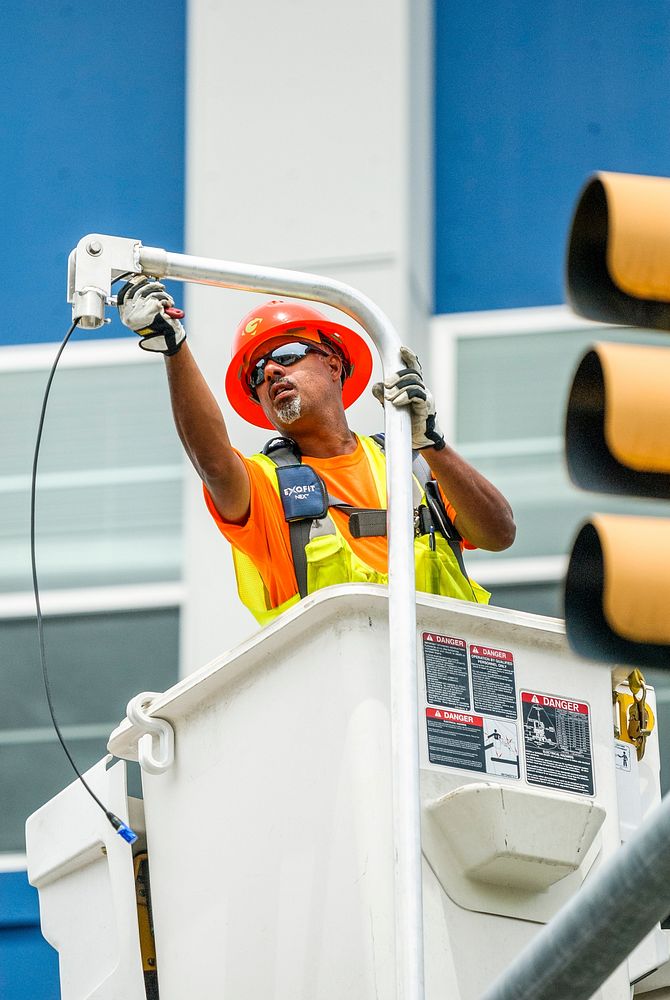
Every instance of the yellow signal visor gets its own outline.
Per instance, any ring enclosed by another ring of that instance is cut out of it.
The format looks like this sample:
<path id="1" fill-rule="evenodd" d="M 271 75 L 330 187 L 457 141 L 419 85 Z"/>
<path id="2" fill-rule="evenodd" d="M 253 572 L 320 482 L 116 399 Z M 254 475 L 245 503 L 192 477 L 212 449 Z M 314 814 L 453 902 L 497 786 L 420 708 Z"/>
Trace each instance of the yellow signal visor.
<path id="1" fill-rule="evenodd" d="M 670 497 L 670 349 L 626 344 L 599 343 L 586 353 L 578 366 L 568 399 L 565 434 L 566 459 L 570 476 L 576 485 L 592 491 L 666 499 Z"/>
<path id="2" fill-rule="evenodd" d="M 577 313 L 594 320 L 660 329 L 670 330 L 670 178 L 601 172 L 590 178 L 580 195 L 572 222 L 568 245 L 567 264 L 567 293 L 570 304 Z"/>
<path id="3" fill-rule="evenodd" d="M 595 660 L 623 665 L 668 669 L 670 665 L 670 572 L 670 521 L 665 519 L 596 515 L 579 530 L 570 558 L 565 587 L 565 616 L 568 641 L 577 654 Z"/>

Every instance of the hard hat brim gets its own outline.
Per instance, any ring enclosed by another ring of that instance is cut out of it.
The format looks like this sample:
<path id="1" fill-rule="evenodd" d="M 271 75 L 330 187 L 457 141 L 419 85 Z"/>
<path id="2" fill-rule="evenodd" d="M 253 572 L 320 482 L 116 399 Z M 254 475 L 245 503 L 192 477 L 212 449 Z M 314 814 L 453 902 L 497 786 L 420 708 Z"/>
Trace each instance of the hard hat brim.
<path id="1" fill-rule="evenodd" d="M 347 408 L 358 399 L 368 385 L 372 371 L 372 356 L 367 342 L 350 328 L 326 321 L 318 325 L 318 330 L 310 324 L 299 338 L 287 333 L 291 339 L 307 339 L 320 343 L 319 332 L 327 338 L 332 338 L 333 344 L 342 348 L 351 366 L 351 373 L 344 383 L 342 391 L 343 408 Z M 249 345 L 244 345 L 234 355 L 226 373 L 225 388 L 228 399 L 236 412 L 249 423 L 268 429 L 274 429 L 264 413 L 260 403 L 253 398 L 245 376 L 248 362 Z M 270 328 L 267 336 L 253 341 L 253 353 L 264 343 L 282 338 L 282 330 L 295 330 L 296 322 Z"/>

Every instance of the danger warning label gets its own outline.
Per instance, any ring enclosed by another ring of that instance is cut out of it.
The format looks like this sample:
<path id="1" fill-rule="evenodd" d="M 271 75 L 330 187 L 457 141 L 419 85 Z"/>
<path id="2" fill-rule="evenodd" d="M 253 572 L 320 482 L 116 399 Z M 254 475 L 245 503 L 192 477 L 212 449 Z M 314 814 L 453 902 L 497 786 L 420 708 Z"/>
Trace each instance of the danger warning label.
<path id="1" fill-rule="evenodd" d="M 516 723 L 506 722 L 456 710 L 427 707 L 426 714 L 428 753 L 429 761 L 434 764 L 515 778 L 520 778 L 518 738 Z"/>
<path id="2" fill-rule="evenodd" d="M 508 651 L 470 644 L 470 657 L 472 673 L 473 705 L 475 711 L 513 719 L 517 718 L 516 692 L 513 654 Z"/>
<path id="3" fill-rule="evenodd" d="M 592 795 L 594 791 L 589 706 L 578 701 L 536 692 L 521 691 L 527 780 L 530 783 L 582 794 Z"/>
<path id="4" fill-rule="evenodd" d="M 466 641 L 460 638 L 425 632 L 422 635 L 426 681 L 427 701 L 432 704 L 470 710 L 470 692 Z"/>
<path id="5" fill-rule="evenodd" d="M 450 710 L 427 707 L 426 711 L 429 761 L 433 763 L 485 772 L 485 761 L 483 717 Z"/>

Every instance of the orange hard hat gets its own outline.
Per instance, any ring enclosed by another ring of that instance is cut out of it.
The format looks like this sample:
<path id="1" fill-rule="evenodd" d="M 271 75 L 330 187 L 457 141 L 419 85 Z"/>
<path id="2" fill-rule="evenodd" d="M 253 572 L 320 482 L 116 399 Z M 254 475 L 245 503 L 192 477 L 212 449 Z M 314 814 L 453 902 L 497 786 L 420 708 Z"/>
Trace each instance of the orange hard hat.
<path id="1" fill-rule="evenodd" d="M 279 338 L 290 340 L 305 340 L 329 345 L 343 358 L 346 377 L 343 385 L 342 396 L 343 405 L 346 409 L 358 398 L 367 386 L 372 370 L 372 357 L 369 347 L 361 336 L 349 328 L 333 322 L 311 306 L 279 300 L 272 300 L 250 311 L 240 322 L 233 337 L 232 358 L 226 374 L 225 387 L 229 401 L 238 414 L 254 425 L 266 428 L 272 428 L 259 403 L 253 396 L 247 377 L 247 369 L 252 356 L 263 343 Z"/>

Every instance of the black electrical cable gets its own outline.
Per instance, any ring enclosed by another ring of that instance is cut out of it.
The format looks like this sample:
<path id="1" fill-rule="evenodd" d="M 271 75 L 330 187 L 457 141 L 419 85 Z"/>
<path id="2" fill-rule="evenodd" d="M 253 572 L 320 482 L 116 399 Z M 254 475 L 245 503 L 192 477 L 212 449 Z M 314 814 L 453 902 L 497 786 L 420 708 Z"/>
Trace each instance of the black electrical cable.
<path id="1" fill-rule="evenodd" d="M 44 637 L 44 632 L 36 563 L 35 524 L 37 471 L 40 448 L 48 401 L 52 383 L 60 358 L 72 334 L 79 323 L 77 318 L 69 328 L 58 350 L 50 371 L 43 397 L 34 452 L 31 481 L 30 522 L 30 545 L 33 589 L 35 600 L 41 669 L 47 702 L 53 726 L 62 748 L 74 772 L 92 798 L 103 812 L 115 831 L 129 843 L 133 843 L 138 836 L 120 819 L 103 804 L 82 775 L 67 746 L 55 715 L 47 667 Z"/>
<path id="2" fill-rule="evenodd" d="M 127 271 L 120 274 L 112 280 L 112 285 L 118 281 L 136 274 L 136 272 Z"/>

